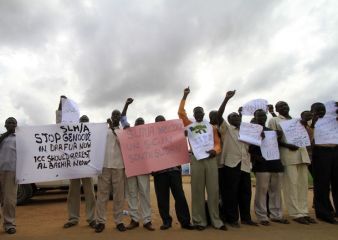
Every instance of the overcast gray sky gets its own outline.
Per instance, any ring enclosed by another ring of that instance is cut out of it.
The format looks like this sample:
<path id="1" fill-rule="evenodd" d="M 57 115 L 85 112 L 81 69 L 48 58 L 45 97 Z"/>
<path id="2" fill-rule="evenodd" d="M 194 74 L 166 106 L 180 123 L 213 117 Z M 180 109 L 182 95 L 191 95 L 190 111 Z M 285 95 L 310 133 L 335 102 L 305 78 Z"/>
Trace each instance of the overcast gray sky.
<path id="1" fill-rule="evenodd" d="M 231 100 L 225 114 L 235 110 L 249 100 L 263 98 L 274 104 L 279 100 L 286 100 L 291 108 L 291 114 L 296 117 L 316 101 L 337 100 L 338 74 L 338 1 L 334 0 L 242 0 L 133 0 L 37 1 L 0 0 L 0 123 L 2 127 L 8 116 L 16 117 L 20 125 L 53 124 L 60 95 L 64 94 L 78 103 L 82 114 L 87 114 L 93 122 L 104 122 L 114 108 L 121 109 L 127 96 L 136 99 L 130 107 L 128 116 L 132 123 L 137 116 L 143 116 L 147 122 L 153 122 L 156 115 L 162 114 L 168 118 L 177 118 L 177 108 L 185 87 L 190 85 L 191 93 L 187 102 L 187 111 L 191 116 L 193 106 L 201 105 L 208 111 L 218 108 L 227 90 L 237 89 L 235 97 Z"/>

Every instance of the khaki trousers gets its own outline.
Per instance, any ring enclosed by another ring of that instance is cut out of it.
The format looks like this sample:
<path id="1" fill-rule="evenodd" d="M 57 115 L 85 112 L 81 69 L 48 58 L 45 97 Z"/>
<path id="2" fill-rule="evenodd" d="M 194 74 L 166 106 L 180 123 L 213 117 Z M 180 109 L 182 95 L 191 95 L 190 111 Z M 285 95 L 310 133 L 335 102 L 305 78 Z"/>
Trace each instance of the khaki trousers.
<path id="1" fill-rule="evenodd" d="M 7 171 L 0 171 L 0 205 L 1 210 L 0 217 L 2 218 L 4 230 L 6 231 L 11 228 L 16 228 L 15 216 L 16 212 L 17 192 L 17 185 L 15 181 L 15 172 Z"/>
<path id="2" fill-rule="evenodd" d="M 284 167 L 283 188 L 283 192 L 285 204 L 289 214 L 291 217 L 296 218 L 308 216 L 308 206 L 307 202 L 308 184 L 308 170 L 306 164 L 296 164 L 294 165 L 289 165 Z"/>
<path id="3" fill-rule="evenodd" d="M 140 210 L 142 219 L 144 224 L 151 222 L 151 214 L 150 191 L 150 182 L 149 175 L 142 175 L 138 176 L 127 178 L 127 199 L 129 208 L 129 212 L 130 216 L 134 221 L 139 222 L 140 218 L 138 208 L 140 203 Z"/>
<path id="4" fill-rule="evenodd" d="M 218 173 L 218 163 L 216 158 L 211 158 L 202 160 L 198 160 L 192 155 L 191 170 L 191 183 L 192 205 L 192 220 L 194 225 L 207 226 L 206 212 L 205 205 L 205 190 L 207 193 L 207 203 L 211 221 L 212 225 L 216 228 L 219 228 L 224 225 L 222 221 L 219 216 L 219 196 Z"/>
<path id="5" fill-rule="evenodd" d="M 69 222 L 78 223 L 80 217 L 81 189 L 81 181 L 85 197 L 86 210 L 87 222 L 90 223 L 95 220 L 95 202 L 96 202 L 95 198 L 94 187 L 92 178 L 83 178 L 79 179 L 71 179 L 68 194 L 67 202 L 68 208 Z"/>
<path id="6" fill-rule="evenodd" d="M 258 172 L 254 175 L 256 175 L 256 189 L 254 205 L 255 209 L 256 216 L 258 221 L 267 221 L 269 220 L 267 212 L 267 192 L 269 195 L 269 202 L 270 218 L 278 220 L 282 219 L 282 204 L 281 189 L 283 177 L 283 173 L 263 172 Z"/>
<path id="7" fill-rule="evenodd" d="M 96 217 L 97 223 L 101 223 L 106 224 L 106 215 L 107 203 L 108 203 L 111 190 L 113 189 L 113 210 L 114 220 L 117 225 L 122 223 L 123 211 L 125 195 L 125 175 L 124 168 L 122 169 L 107 168 L 103 168 L 102 174 L 98 178 L 98 187 L 96 207 Z"/>

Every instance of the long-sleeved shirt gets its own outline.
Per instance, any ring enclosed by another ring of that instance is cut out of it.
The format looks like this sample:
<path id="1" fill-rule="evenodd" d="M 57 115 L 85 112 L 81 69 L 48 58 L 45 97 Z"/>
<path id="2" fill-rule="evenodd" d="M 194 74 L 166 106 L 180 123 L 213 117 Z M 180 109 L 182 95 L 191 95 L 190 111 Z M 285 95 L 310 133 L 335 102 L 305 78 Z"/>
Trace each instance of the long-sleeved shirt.
<path id="1" fill-rule="evenodd" d="M 16 170 L 16 136 L 14 132 L 13 134 L 11 134 L 3 140 L 0 144 L 0 171 L 8 171 L 15 172 Z"/>

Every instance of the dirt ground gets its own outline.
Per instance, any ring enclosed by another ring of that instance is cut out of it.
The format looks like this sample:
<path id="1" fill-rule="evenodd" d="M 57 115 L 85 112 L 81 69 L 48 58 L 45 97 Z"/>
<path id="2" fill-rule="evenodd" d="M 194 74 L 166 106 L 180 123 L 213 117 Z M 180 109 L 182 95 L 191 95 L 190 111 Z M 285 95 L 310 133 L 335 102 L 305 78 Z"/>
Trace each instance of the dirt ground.
<path id="1" fill-rule="evenodd" d="M 183 239 L 196 240 L 203 240 L 210 239 L 215 240 L 222 239 L 241 240 L 254 239 L 261 240 L 268 239 L 279 240 L 304 239 L 308 240 L 315 239 L 321 239 L 326 240 L 333 239 L 338 240 L 338 225 L 333 225 L 322 222 L 311 225 L 303 225 L 293 222 L 288 225 L 283 225 L 275 223 L 268 227 L 264 226 L 257 227 L 243 226 L 239 229 L 229 228 L 227 232 L 209 228 L 203 231 L 191 231 L 181 229 L 176 217 L 173 207 L 173 200 L 171 200 L 171 214 L 173 217 L 173 228 L 165 231 L 160 230 L 161 220 L 158 212 L 155 194 L 153 186 L 153 182 L 151 182 L 151 198 L 153 223 L 156 228 L 155 232 L 149 232 L 142 227 L 121 233 L 116 230 L 112 217 L 112 209 L 113 201 L 109 201 L 108 212 L 108 219 L 105 230 L 100 233 L 96 233 L 87 224 L 85 220 L 84 207 L 84 200 L 82 200 L 81 209 L 81 217 L 79 225 L 68 229 L 63 229 L 63 225 L 67 219 L 67 206 L 66 204 L 67 192 L 54 192 L 34 197 L 30 202 L 23 206 L 18 206 L 17 211 L 17 233 L 12 236 L 0 231 L 0 240 L 15 239 L 46 239 L 50 240 L 65 239 L 78 239 L 82 240 L 93 239 L 112 239 L 141 240 L 145 239 L 150 240 L 173 240 L 179 240 Z M 184 186 L 185 192 L 189 205 L 190 205 L 191 194 L 189 181 L 185 180 Z M 308 198 L 309 206 L 312 206 L 312 201 L 313 191 L 309 190 Z M 124 220 L 126 224 L 130 221 L 127 215 Z M 311 216 L 314 216 L 313 209 L 310 208 Z M 252 213 L 253 219 L 255 219 L 254 213 Z"/>

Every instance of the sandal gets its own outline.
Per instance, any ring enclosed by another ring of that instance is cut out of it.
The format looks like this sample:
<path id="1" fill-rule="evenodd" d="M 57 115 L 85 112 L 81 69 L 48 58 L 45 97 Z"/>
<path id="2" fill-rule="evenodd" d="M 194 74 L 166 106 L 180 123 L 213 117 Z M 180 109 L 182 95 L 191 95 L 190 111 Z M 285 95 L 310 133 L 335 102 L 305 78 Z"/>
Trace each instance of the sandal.
<path id="1" fill-rule="evenodd" d="M 301 217 L 293 219 L 294 221 L 300 223 L 300 224 L 309 225 L 310 224 L 304 217 Z"/>

